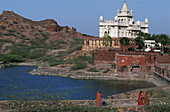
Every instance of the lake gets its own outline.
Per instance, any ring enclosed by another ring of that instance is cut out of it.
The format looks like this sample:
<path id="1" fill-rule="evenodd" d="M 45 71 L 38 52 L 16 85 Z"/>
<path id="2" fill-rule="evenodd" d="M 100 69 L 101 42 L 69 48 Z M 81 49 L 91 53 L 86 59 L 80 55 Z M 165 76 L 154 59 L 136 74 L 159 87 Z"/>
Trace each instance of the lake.
<path id="1" fill-rule="evenodd" d="M 84 99 L 88 100 L 95 99 L 97 91 L 101 91 L 103 93 L 102 97 L 105 98 L 111 95 L 129 91 L 142 88 L 154 87 L 155 85 L 152 83 L 141 81 L 140 82 L 134 81 L 112 81 L 92 80 L 77 80 L 65 77 L 50 76 L 46 76 L 32 75 L 27 72 L 37 67 L 29 66 L 12 66 L 14 67 L 0 68 L 0 100 L 17 99 L 22 98 L 29 99 L 28 96 L 36 99 L 38 97 L 37 96 L 45 99 L 47 95 L 48 96 L 54 96 L 60 94 L 60 98 L 67 100 L 84 100 Z"/>

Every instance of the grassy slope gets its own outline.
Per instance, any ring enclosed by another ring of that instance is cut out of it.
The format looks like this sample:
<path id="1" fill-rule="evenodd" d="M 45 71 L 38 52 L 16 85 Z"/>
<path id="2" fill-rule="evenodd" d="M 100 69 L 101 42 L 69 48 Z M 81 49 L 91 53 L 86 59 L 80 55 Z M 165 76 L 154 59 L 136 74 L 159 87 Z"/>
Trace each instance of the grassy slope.
<path id="1" fill-rule="evenodd" d="M 54 20 L 50 20 L 38 21 L 37 22 L 26 19 L 18 15 L 11 11 L 4 11 L 0 16 L 0 60 L 3 60 L 11 62 L 19 62 L 26 61 L 29 59 L 33 60 L 46 62 L 50 64 L 52 66 L 57 65 L 63 63 L 63 59 L 67 56 L 75 51 L 80 50 L 83 43 L 83 35 L 75 30 L 76 29 L 71 29 L 66 26 L 67 27 L 62 27 L 57 24 Z"/>

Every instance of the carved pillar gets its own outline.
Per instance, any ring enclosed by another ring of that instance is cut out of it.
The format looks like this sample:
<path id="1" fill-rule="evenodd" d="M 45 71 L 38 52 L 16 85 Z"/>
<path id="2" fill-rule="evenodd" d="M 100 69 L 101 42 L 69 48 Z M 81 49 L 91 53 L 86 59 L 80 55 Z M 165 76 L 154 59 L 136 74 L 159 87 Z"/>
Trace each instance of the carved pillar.
<path id="1" fill-rule="evenodd" d="M 112 47 L 114 47 L 114 41 L 112 39 Z"/>
<path id="2" fill-rule="evenodd" d="M 84 45 L 87 45 L 86 42 L 88 40 L 84 40 Z"/>

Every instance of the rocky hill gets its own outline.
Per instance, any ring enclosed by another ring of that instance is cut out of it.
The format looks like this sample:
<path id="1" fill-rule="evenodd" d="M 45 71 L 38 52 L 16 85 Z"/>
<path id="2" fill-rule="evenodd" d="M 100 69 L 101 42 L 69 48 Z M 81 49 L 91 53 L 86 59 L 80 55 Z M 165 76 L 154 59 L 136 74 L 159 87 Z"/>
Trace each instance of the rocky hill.
<path id="1" fill-rule="evenodd" d="M 19 15 L 18 15 L 12 11 L 3 11 L 3 12 L 0 16 L 0 60 L 15 61 L 24 61 L 29 59 L 34 60 L 48 61 L 48 62 L 52 61 L 51 63 L 55 65 L 55 64 L 60 63 L 60 62 L 63 58 L 63 57 L 67 56 L 75 51 L 80 50 L 83 42 L 82 37 L 83 39 L 83 34 L 77 32 L 75 28 L 62 27 L 57 24 L 57 22 L 51 19 L 47 19 L 42 21 L 34 21 L 24 18 Z"/>

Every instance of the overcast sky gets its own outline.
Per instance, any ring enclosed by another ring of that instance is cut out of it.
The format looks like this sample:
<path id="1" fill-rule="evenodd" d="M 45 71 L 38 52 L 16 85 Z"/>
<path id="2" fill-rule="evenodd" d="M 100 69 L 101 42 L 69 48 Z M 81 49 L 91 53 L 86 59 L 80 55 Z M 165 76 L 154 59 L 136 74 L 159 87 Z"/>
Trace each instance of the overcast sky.
<path id="1" fill-rule="evenodd" d="M 47 19 L 52 19 L 56 20 L 59 25 L 63 26 L 76 27 L 78 32 L 84 33 L 95 36 L 98 36 L 99 17 L 104 15 L 104 19 L 111 19 L 113 20 L 115 15 L 117 14 L 117 9 L 121 10 L 124 0 L 0 0 L 0 11 L 7 10 L 13 11 L 18 14 L 29 19 L 37 21 Z M 169 34 L 170 36 L 170 0 L 126 0 L 129 10 L 133 10 L 134 20 L 137 21 L 137 20 L 144 21 L 145 17 L 149 19 L 149 33 L 153 34 L 154 33 L 158 34 L 162 33 Z"/>

